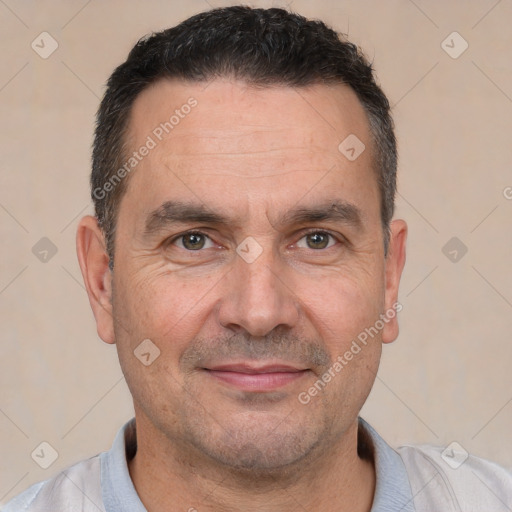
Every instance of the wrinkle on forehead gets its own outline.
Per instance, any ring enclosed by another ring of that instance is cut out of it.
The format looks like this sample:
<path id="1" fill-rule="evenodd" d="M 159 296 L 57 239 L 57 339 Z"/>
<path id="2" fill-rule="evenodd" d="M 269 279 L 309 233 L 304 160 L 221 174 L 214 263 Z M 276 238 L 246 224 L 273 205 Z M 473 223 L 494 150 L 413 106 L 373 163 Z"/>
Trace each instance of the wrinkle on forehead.
<path id="1" fill-rule="evenodd" d="M 298 179 L 310 179 L 316 175 L 321 176 L 337 166 L 337 158 L 318 152 L 314 155 L 309 152 L 303 152 L 291 155 L 285 152 L 280 154 L 269 155 L 265 153 L 254 155 L 247 159 L 247 154 L 233 155 L 228 156 L 208 155 L 198 155 L 181 157 L 177 155 L 167 155 L 164 161 L 158 165 L 158 173 L 178 173 L 183 178 L 204 178 L 213 176 L 222 177 L 229 177 L 252 180 L 267 178 L 287 178 L 295 174 Z"/>

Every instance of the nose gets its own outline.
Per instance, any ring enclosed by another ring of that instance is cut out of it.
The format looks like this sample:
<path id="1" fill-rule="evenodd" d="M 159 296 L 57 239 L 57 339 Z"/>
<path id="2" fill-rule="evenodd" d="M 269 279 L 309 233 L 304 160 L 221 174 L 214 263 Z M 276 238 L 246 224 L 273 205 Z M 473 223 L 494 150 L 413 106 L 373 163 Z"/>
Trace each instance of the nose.
<path id="1" fill-rule="evenodd" d="M 237 255 L 233 270 L 226 277 L 224 293 L 218 310 L 219 322 L 222 326 L 235 332 L 244 331 L 252 336 L 258 337 L 265 336 L 278 327 L 286 330 L 292 328 L 297 324 L 299 317 L 298 301 L 293 289 L 293 284 L 278 259 L 271 254 L 271 249 L 266 249 L 255 262 L 249 263 Z"/>

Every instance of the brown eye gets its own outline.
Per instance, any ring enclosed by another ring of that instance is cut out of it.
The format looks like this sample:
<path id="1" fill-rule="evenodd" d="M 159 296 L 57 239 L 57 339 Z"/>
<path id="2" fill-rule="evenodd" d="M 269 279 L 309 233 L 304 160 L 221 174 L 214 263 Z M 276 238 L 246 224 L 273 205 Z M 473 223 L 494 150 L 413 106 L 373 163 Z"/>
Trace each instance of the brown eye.
<path id="1" fill-rule="evenodd" d="M 206 247 L 208 242 L 212 243 L 209 238 L 205 235 L 201 233 L 195 233 L 187 233 L 177 238 L 175 242 L 178 246 L 187 250 L 193 251 L 197 251 L 202 249 Z"/>
<path id="2" fill-rule="evenodd" d="M 311 249 L 324 249 L 328 247 L 330 242 L 331 237 L 328 233 L 322 232 L 315 232 L 309 234 L 305 236 L 307 247 Z"/>

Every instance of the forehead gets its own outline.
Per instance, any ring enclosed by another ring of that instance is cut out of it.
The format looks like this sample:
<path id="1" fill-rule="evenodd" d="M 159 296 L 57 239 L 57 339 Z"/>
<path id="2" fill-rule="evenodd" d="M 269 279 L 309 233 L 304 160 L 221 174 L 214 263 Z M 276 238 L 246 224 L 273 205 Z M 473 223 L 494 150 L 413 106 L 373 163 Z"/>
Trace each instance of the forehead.
<path id="1" fill-rule="evenodd" d="M 271 86 L 258 87 L 244 82 L 221 79 L 210 82 L 185 82 L 178 80 L 162 79 L 149 86 L 135 99 L 130 118 L 128 137 L 133 145 L 142 142 L 147 135 L 152 135 L 158 143 L 171 139 L 180 143 L 182 153 L 194 153 L 200 143 L 207 142 L 215 148 L 215 137 L 222 132 L 224 139 L 217 148 L 219 152 L 225 151 L 227 138 L 232 139 L 238 148 L 243 149 L 244 145 L 258 142 L 258 138 L 271 131 L 275 134 L 281 132 L 281 136 L 273 141 L 266 139 L 266 143 L 271 143 L 270 150 L 285 141 L 294 143 L 299 147 L 308 142 L 308 149 L 314 149 L 317 144 L 322 144 L 322 149 L 337 150 L 339 142 L 346 136 L 355 132 L 363 139 L 369 139 L 369 128 L 366 114 L 354 91 L 344 84 L 318 84 L 305 87 Z"/>
<path id="2" fill-rule="evenodd" d="M 175 80 L 160 80 L 141 93 L 133 105 L 127 139 L 131 152 L 151 146 L 130 176 L 127 195 L 135 196 L 149 206 L 169 199 L 169 195 L 192 198 L 201 202 L 222 202 L 227 208 L 226 197 L 242 197 L 252 201 L 272 199 L 276 202 L 295 202 L 307 193 L 311 199 L 332 189 L 352 195 L 352 200 L 376 199 L 376 179 L 373 170 L 372 142 L 366 114 L 355 93 L 346 85 L 317 85 L 295 88 L 282 86 L 257 87 L 238 81 L 218 80 L 208 83 L 187 83 Z M 365 148 L 356 160 L 349 159 L 344 151 L 352 147 L 358 152 Z M 242 203 L 233 202 L 232 206 L 242 208 Z"/>

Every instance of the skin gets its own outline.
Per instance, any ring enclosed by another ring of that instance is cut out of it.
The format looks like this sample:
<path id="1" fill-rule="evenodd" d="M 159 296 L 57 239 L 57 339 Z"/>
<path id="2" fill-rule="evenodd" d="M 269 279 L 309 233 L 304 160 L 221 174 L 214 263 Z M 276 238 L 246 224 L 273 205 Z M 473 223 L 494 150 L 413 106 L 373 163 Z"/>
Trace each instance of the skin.
<path id="1" fill-rule="evenodd" d="M 133 397 L 137 426 L 138 451 L 128 467 L 135 486 L 147 510 L 286 511 L 305 510 L 370 511 L 375 487 L 374 463 L 357 457 L 357 416 L 373 385 L 383 344 L 393 341 L 398 335 L 397 319 L 393 319 L 305 406 L 297 396 L 311 387 L 351 345 L 352 341 L 397 302 L 398 286 L 405 259 L 406 224 L 401 220 L 392 221 L 389 251 L 385 256 L 378 187 L 373 165 L 372 143 L 367 117 L 354 92 L 345 85 L 318 85 L 297 89 L 287 87 L 257 88 L 235 81 L 218 79 L 207 85 L 164 80 L 152 85 L 137 98 L 132 111 L 128 141 L 133 150 L 141 146 L 154 129 L 192 96 L 199 104 L 144 158 L 130 176 L 119 210 L 115 243 L 114 271 L 109 270 L 103 235 L 94 217 L 82 218 L 77 235 L 78 256 L 100 337 L 107 343 L 116 343 L 122 368 Z M 231 383 L 218 368 L 228 364 L 288 366 L 287 376 L 274 370 L 251 385 L 246 374 Z M 166 202 L 203 209 L 222 217 L 172 221 L 154 213 Z M 337 147 L 350 134 L 355 134 L 367 147 L 355 161 L 349 161 Z M 159 357 L 147 367 L 134 356 L 134 349 L 147 338 L 161 351 Z M 239 246 L 251 255 L 262 252 L 251 264 L 240 256 Z M 339 211 L 358 214 L 333 216 L 330 206 L 334 203 L 344 206 Z M 197 238 L 182 238 L 190 230 L 201 233 Z M 310 214 L 321 210 L 329 213 L 321 219 Z M 247 236 L 258 242 L 247 246 Z"/>

